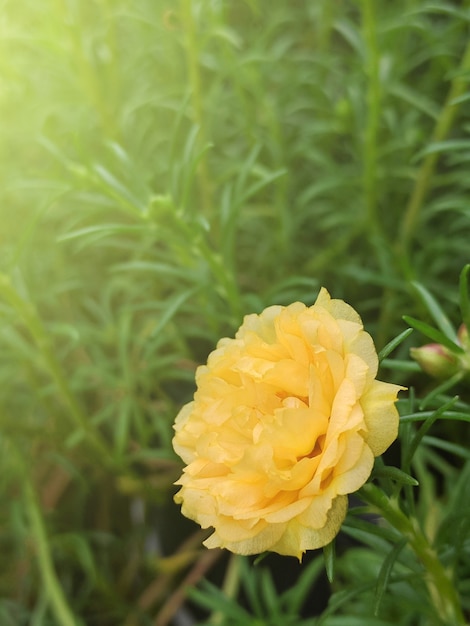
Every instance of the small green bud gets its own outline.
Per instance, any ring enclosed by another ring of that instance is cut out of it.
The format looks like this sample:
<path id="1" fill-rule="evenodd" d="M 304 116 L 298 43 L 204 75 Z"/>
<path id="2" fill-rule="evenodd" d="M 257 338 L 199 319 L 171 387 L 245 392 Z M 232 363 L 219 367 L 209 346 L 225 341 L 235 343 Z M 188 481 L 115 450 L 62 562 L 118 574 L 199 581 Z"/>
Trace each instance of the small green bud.
<path id="1" fill-rule="evenodd" d="M 459 359 L 443 345 L 435 343 L 425 345 L 419 348 L 410 348 L 410 356 L 418 363 L 424 372 L 435 378 L 448 378 L 455 374 L 460 368 Z"/>

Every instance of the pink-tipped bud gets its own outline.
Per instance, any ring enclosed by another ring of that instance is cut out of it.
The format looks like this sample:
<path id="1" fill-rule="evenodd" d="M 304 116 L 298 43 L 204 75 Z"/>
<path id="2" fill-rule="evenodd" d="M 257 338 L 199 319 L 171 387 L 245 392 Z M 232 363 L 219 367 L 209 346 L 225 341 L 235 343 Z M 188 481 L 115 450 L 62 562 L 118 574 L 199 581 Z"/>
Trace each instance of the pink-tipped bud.
<path id="1" fill-rule="evenodd" d="M 454 374 L 459 370 L 459 361 L 457 357 L 444 346 L 436 343 L 437 344 L 428 344 L 418 348 L 410 348 L 410 356 L 418 363 L 424 372 L 435 378 L 448 378 Z"/>
<path id="2" fill-rule="evenodd" d="M 463 348 L 468 350 L 470 348 L 469 339 L 469 335 L 467 326 L 465 324 L 461 324 L 461 325 L 458 330 L 457 335 L 458 340 L 460 344 Z"/>

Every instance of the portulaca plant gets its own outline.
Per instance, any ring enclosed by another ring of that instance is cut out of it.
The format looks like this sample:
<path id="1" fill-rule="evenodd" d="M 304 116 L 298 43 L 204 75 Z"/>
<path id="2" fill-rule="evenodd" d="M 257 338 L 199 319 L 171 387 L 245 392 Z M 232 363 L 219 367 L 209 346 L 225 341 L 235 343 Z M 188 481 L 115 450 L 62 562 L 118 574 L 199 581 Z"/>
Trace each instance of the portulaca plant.
<path id="1" fill-rule="evenodd" d="M 411 458 L 435 419 L 451 416 L 469 421 L 468 415 L 448 412 L 457 401 L 456 397 L 429 414 L 403 416 L 403 423 L 425 418 L 424 424 L 404 446 L 403 470 L 373 462 L 396 440 L 399 431 L 398 394 L 407 388 L 377 380 L 379 360 L 372 338 L 364 329 L 359 313 L 342 300 L 332 299 L 324 287 L 310 308 L 299 302 L 286 306 L 271 306 L 258 315 L 248 315 L 233 339 L 222 338 L 204 365 L 197 368 L 195 398 L 181 409 L 175 421 L 174 449 L 186 464 L 177 485 L 181 486 L 174 500 L 182 505 L 182 513 L 213 533 L 203 542 L 207 548 L 224 548 L 238 555 L 258 555 L 269 551 L 301 559 L 305 552 L 323 547 L 329 578 L 334 578 L 334 541 L 347 515 L 349 494 L 356 493 L 365 505 L 358 513 L 375 512 L 395 535 L 395 541 L 380 570 L 376 605 L 377 609 L 394 567 L 406 545 L 424 570 L 422 574 L 436 623 L 452 625 L 466 624 L 459 594 L 452 575 L 413 515 L 409 489 L 419 482 L 409 474 Z M 405 318 L 411 326 L 381 352 L 382 360 L 411 333 L 413 327 L 439 343 L 411 349 L 411 355 L 427 373 L 445 380 L 431 395 L 430 399 L 463 379 L 467 375 L 469 354 L 466 330 L 470 313 L 467 280 L 470 265 L 461 272 L 461 309 L 464 322 L 456 335 L 434 298 L 420 285 L 416 286 L 441 330 L 412 318 Z M 390 494 L 370 479 L 372 475 L 396 483 Z"/>

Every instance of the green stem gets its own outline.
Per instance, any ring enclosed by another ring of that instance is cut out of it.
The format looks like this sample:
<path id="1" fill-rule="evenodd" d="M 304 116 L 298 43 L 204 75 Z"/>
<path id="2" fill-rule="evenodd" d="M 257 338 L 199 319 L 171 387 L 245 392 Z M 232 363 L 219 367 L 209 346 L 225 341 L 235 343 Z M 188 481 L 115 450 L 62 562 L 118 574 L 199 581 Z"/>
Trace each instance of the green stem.
<path id="1" fill-rule="evenodd" d="M 459 596 L 456 590 L 451 577 L 441 562 L 436 552 L 419 526 L 406 516 L 399 507 L 397 501 L 389 498 L 377 487 L 369 483 L 362 487 L 359 493 L 360 497 L 369 504 L 392 526 L 408 539 L 409 545 L 425 569 L 425 580 L 431 601 L 442 624 L 456 626 L 466 626 L 466 621 L 463 614 Z"/>
<path id="2" fill-rule="evenodd" d="M 81 19 L 80 10 L 74 11 L 66 0 L 57 0 L 56 7 L 58 14 L 63 16 L 61 22 L 68 28 L 69 40 L 73 47 L 71 57 L 75 64 L 78 85 L 86 96 L 90 105 L 96 114 L 97 119 L 107 138 L 118 140 L 118 131 L 115 122 L 117 117 L 111 109 L 111 103 L 115 102 L 114 98 L 110 97 L 108 93 L 108 85 L 104 85 L 97 68 L 84 52 L 83 36 L 87 29 Z M 107 14 L 101 17 L 109 30 L 113 29 L 113 25 Z"/>
<path id="3" fill-rule="evenodd" d="M 22 475 L 23 473 L 24 500 L 31 527 L 31 533 L 35 544 L 39 570 L 46 593 L 58 622 L 62 626 L 77 626 L 77 621 L 68 603 L 54 567 L 47 535 L 43 518 L 40 509 L 36 494 L 29 478 L 26 473 L 23 461 L 20 457 L 19 450 L 17 454 L 23 467 Z"/>
<path id="4" fill-rule="evenodd" d="M 380 226 L 377 216 L 377 140 L 380 116 L 380 108 L 381 94 L 379 74 L 379 53 L 377 37 L 377 30 L 374 0 L 363 0 L 363 10 L 362 14 L 363 24 L 363 34 L 367 49 L 367 59 L 366 70 L 368 77 L 367 100 L 367 121 L 365 131 L 363 154 L 363 182 L 367 215 L 367 221 L 376 232 Z"/>
<path id="5" fill-rule="evenodd" d="M 225 597 L 233 600 L 237 595 L 239 589 L 240 583 L 242 560 L 244 558 L 239 555 L 232 554 L 230 558 L 223 583 L 222 590 Z M 224 619 L 224 614 L 220 611 L 214 611 L 209 621 L 212 626 L 217 626 L 223 623 Z"/>
<path id="6" fill-rule="evenodd" d="M 320 11 L 321 17 L 318 21 L 317 40 L 317 49 L 320 54 L 324 54 L 326 55 L 330 53 L 330 46 L 333 29 L 335 14 L 338 9 L 337 3 L 333 3 L 328 0 L 322 4 Z"/>
<path id="7" fill-rule="evenodd" d="M 406 255 L 416 224 L 420 211 L 427 196 L 434 174 L 439 154 L 435 152 L 427 155 L 424 159 L 418 172 L 415 184 L 401 224 L 399 248 Z M 455 102 L 465 91 L 469 80 L 464 76 L 470 69 L 470 42 L 464 53 L 459 70 L 451 83 L 450 89 L 431 136 L 431 143 L 443 141 L 448 134 L 453 124 L 459 107 Z"/>
<path id="8" fill-rule="evenodd" d="M 199 60 L 199 50 L 196 26 L 192 10 L 192 0 L 181 0 L 181 14 L 183 26 L 186 33 L 186 59 L 194 110 L 194 120 L 199 130 L 201 148 L 205 153 L 206 147 L 206 136 L 204 120 L 201 79 L 198 58 Z M 207 213 L 210 206 L 210 194 L 209 177 L 208 173 L 206 155 L 202 154 L 199 164 L 199 189 L 203 210 Z"/>

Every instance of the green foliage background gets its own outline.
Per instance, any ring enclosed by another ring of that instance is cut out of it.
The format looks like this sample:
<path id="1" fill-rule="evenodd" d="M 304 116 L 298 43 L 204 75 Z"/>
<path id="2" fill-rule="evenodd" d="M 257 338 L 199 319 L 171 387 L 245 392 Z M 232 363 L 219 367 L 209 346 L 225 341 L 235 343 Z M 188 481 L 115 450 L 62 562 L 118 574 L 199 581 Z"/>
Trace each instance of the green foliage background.
<path id="1" fill-rule="evenodd" d="M 468 2 L 317 0 L 313 2 L 252 0 L 4 0 L 0 4 L 0 545 L 0 624 L 125 626 L 197 623 L 208 607 L 213 624 L 303 624 L 298 614 L 321 573 L 318 558 L 299 570 L 298 584 L 279 597 L 267 569 L 201 549 L 202 534 L 172 506 L 173 483 L 182 469 L 171 448 L 173 419 L 194 390 L 194 371 L 223 335 L 233 335 L 245 314 L 299 299 L 311 305 L 321 285 L 356 308 L 380 349 L 405 329 L 404 313 L 446 329 L 460 324 L 458 280 L 462 266 L 469 262 L 470 58 Z M 339 557 L 329 610 L 321 617 L 305 616 L 305 623 L 335 626 L 442 623 L 429 606 L 422 570 L 396 536 L 376 535 L 353 518 L 344 530 L 359 543 Z M 450 409 L 461 418 L 436 422 L 419 451 L 400 458 L 398 444 L 392 459 L 420 479 L 420 496 L 408 496 L 407 514 L 415 513 L 459 580 L 461 598 L 469 595 L 469 497 L 468 407 L 465 388 Z M 408 348 L 424 340 L 415 332 L 385 361 L 381 377 L 416 389 L 400 408 L 404 416 L 403 449 L 414 440 L 420 419 L 448 416 L 432 413 L 448 400 L 446 388 L 427 397 L 433 386 L 408 359 Z M 184 605 L 185 589 L 212 572 L 214 582 L 192 594 L 192 604 Z M 396 583 L 390 584 L 391 567 L 400 553 Z M 253 581 L 238 594 L 239 577 Z M 389 571 L 381 565 L 394 545 Z M 388 607 L 374 616 L 379 600 Z M 377 601 L 377 575 L 383 584 Z"/>

